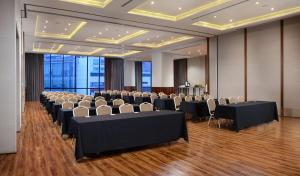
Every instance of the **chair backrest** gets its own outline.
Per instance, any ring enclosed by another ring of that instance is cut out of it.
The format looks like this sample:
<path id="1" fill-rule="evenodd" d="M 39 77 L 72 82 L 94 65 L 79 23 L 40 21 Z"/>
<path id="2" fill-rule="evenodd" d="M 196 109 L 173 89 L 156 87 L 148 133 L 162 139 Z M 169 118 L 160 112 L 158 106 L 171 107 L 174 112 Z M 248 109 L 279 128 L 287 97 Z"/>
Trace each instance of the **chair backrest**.
<path id="1" fill-rule="evenodd" d="M 153 105 L 151 103 L 145 102 L 143 104 L 142 102 L 139 106 L 141 112 L 146 112 L 153 111 Z"/>
<path id="2" fill-rule="evenodd" d="M 227 103 L 226 102 L 226 98 L 222 97 L 221 97 L 218 102 L 219 102 L 219 105 L 226 105 Z"/>
<path id="3" fill-rule="evenodd" d="M 149 97 L 149 93 L 147 92 L 143 92 L 142 95 L 142 97 Z"/>
<path id="4" fill-rule="evenodd" d="M 77 107 L 73 109 L 73 117 L 85 117 L 89 116 L 89 109 L 85 107 Z"/>
<path id="5" fill-rule="evenodd" d="M 168 96 L 172 99 L 177 95 L 173 93 Z"/>
<path id="6" fill-rule="evenodd" d="M 245 102 L 245 100 L 244 96 L 238 96 L 237 99 L 238 103 Z"/>
<path id="7" fill-rule="evenodd" d="M 210 98 L 207 100 L 208 110 L 209 108 L 209 113 L 211 114 L 215 111 L 216 107 L 215 100 Z"/>
<path id="8" fill-rule="evenodd" d="M 152 91 L 151 95 L 156 95 L 157 97 L 157 93 L 153 92 Z"/>
<path id="9" fill-rule="evenodd" d="M 175 96 L 174 98 L 174 102 L 175 108 L 179 107 L 181 102 L 182 102 L 182 98 L 179 96 Z"/>
<path id="10" fill-rule="evenodd" d="M 128 93 L 126 92 L 121 92 L 121 98 L 123 98 L 123 97 L 128 95 Z"/>
<path id="11" fill-rule="evenodd" d="M 61 97 L 58 97 L 55 101 L 55 103 L 60 104 L 64 103 L 65 101 L 65 99 Z"/>
<path id="12" fill-rule="evenodd" d="M 107 105 L 107 101 L 103 100 L 104 99 L 100 99 L 95 102 L 95 106 L 98 107 L 102 105 Z"/>
<path id="13" fill-rule="evenodd" d="M 82 100 L 89 101 L 91 102 L 93 99 L 93 97 L 91 96 L 84 96 Z"/>
<path id="14" fill-rule="evenodd" d="M 78 103 L 79 107 L 83 107 L 90 108 L 91 107 L 91 103 L 88 101 L 84 100 L 82 101 L 81 101 Z"/>
<path id="15" fill-rule="evenodd" d="M 129 104 L 122 104 L 119 108 L 120 113 L 129 113 L 134 112 L 134 110 L 133 105 Z"/>
<path id="16" fill-rule="evenodd" d="M 229 97 L 229 102 L 230 104 L 234 104 L 238 103 L 238 101 L 236 97 Z"/>
<path id="17" fill-rule="evenodd" d="M 50 96 L 50 101 L 55 101 L 58 97 L 54 95 Z"/>
<path id="18" fill-rule="evenodd" d="M 96 113 L 98 116 L 101 115 L 111 115 L 112 113 L 112 108 L 110 106 L 106 105 L 102 105 L 98 107 L 97 106 Z"/>
<path id="19" fill-rule="evenodd" d="M 69 97 L 68 102 L 74 103 L 77 103 L 78 101 L 78 99 L 74 97 L 70 98 Z"/>
<path id="20" fill-rule="evenodd" d="M 208 94 L 204 94 L 203 97 L 204 100 L 207 100 L 212 97 Z"/>
<path id="21" fill-rule="evenodd" d="M 197 95 L 194 97 L 195 101 L 202 101 L 202 96 Z"/>
<path id="22" fill-rule="evenodd" d="M 159 92 L 158 96 L 159 95 L 160 96 L 166 94 L 163 92 Z"/>
<path id="23" fill-rule="evenodd" d="M 181 99 L 185 98 L 185 94 L 184 93 L 180 93 L 177 95 L 181 97 Z"/>
<path id="24" fill-rule="evenodd" d="M 139 92 L 136 92 L 136 94 L 135 92 L 133 96 L 135 97 L 133 98 L 140 97 L 143 95 Z"/>
<path id="25" fill-rule="evenodd" d="M 116 99 L 114 100 L 113 101 L 113 105 L 123 105 L 124 104 L 124 100 L 120 99 Z"/>
<path id="26" fill-rule="evenodd" d="M 95 101 L 101 100 L 99 99 L 105 100 L 105 98 L 101 96 L 99 96 L 95 98 Z"/>
<path id="27" fill-rule="evenodd" d="M 134 92 L 128 92 L 130 93 L 127 95 L 132 96 L 134 95 Z"/>
<path id="28" fill-rule="evenodd" d="M 151 95 L 150 97 L 152 105 L 153 103 L 154 105 L 154 100 L 158 98 L 158 96 L 156 95 Z"/>
<path id="29" fill-rule="evenodd" d="M 160 99 L 167 99 L 168 97 L 169 96 L 165 94 L 161 94 L 160 97 Z"/>
<path id="30" fill-rule="evenodd" d="M 65 101 L 69 101 L 67 100 L 71 97 L 68 95 L 66 95 L 62 97 Z"/>
<path id="31" fill-rule="evenodd" d="M 190 95 L 189 95 L 185 97 L 185 101 L 188 102 L 193 101 L 193 97 Z"/>
<path id="32" fill-rule="evenodd" d="M 62 109 L 73 109 L 74 108 L 74 104 L 71 102 L 64 102 L 62 105 Z"/>

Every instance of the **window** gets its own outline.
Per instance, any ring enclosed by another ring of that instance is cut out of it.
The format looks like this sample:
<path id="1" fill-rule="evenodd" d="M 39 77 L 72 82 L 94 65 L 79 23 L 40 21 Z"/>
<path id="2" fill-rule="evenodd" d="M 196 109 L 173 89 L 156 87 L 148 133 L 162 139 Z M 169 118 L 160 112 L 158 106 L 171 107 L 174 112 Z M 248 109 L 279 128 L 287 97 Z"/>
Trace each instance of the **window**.
<path id="1" fill-rule="evenodd" d="M 142 91 L 145 92 L 151 92 L 152 90 L 152 63 L 150 62 L 142 62 Z"/>
<path id="2" fill-rule="evenodd" d="M 44 89 L 54 91 L 61 91 L 74 92 L 93 95 L 95 91 L 99 91 L 105 88 L 104 81 L 104 68 L 105 62 L 103 57 L 98 57 L 90 56 L 92 57 L 82 56 L 65 55 L 53 54 L 44 54 Z"/>

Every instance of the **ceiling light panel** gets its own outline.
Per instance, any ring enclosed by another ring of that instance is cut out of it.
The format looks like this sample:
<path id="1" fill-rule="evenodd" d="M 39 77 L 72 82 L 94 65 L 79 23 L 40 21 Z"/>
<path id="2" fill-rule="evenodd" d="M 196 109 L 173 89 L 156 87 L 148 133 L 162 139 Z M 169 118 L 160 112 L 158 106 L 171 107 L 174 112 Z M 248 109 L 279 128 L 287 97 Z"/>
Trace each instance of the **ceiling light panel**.
<path id="1" fill-rule="evenodd" d="M 84 47 L 80 46 L 75 46 L 73 47 L 72 45 L 72 47 L 74 48 L 67 52 L 68 54 L 79 55 L 99 55 L 99 52 L 103 50 L 105 48 L 90 47 L 82 46 Z"/>
<path id="2" fill-rule="evenodd" d="M 172 2 L 165 0 L 146 0 L 145 2 L 133 9 L 128 12 L 128 13 L 138 15 L 150 17 L 164 20 L 175 21 L 181 20 L 191 16 L 208 10 L 226 3 L 231 1 L 233 0 L 177 0 L 172 0 Z"/>
<path id="3" fill-rule="evenodd" d="M 59 0 L 61 1 L 71 3 L 82 5 L 94 7 L 99 8 L 104 8 L 113 1 L 111 0 Z"/>
<path id="4" fill-rule="evenodd" d="M 49 38 L 63 39 L 68 40 L 74 37 L 81 29 L 83 27 L 88 23 L 84 21 L 75 20 L 70 18 L 57 18 L 57 16 L 53 16 L 49 15 L 46 16 L 38 15 L 36 16 L 35 29 L 35 35 L 36 37 Z"/>
<path id="5" fill-rule="evenodd" d="M 132 50 L 116 49 L 106 49 L 101 52 L 103 54 L 101 54 L 102 56 L 111 57 L 125 57 L 130 56 L 134 54 L 140 53 L 141 51 L 136 50 Z"/>
<path id="6" fill-rule="evenodd" d="M 197 22 L 193 24 L 199 26 L 219 30 L 226 30 L 240 27 L 260 22 L 264 22 L 270 20 L 282 17 L 295 14 L 300 13 L 300 1 L 289 0 L 281 1 L 274 0 L 270 0 L 258 1 L 261 3 L 257 4 L 255 0 L 251 0 L 244 3 L 238 5 L 218 12 L 210 15 L 208 15 L 202 18 Z M 242 13 L 236 13 L 238 12 L 244 12 Z M 217 18 L 214 17 L 217 16 Z"/>
<path id="7" fill-rule="evenodd" d="M 34 41 L 32 50 L 33 52 L 46 53 L 56 53 L 60 52 L 60 51 L 64 45 L 60 44 L 53 43 L 39 42 L 35 42 Z"/>

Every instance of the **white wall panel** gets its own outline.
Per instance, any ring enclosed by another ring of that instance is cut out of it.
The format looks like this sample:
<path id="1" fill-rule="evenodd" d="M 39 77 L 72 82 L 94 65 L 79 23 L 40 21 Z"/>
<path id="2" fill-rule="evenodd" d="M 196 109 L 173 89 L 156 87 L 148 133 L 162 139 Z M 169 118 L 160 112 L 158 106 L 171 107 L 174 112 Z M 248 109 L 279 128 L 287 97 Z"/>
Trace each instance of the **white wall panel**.
<path id="1" fill-rule="evenodd" d="M 205 85 L 205 56 L 200 56 L 198 57 L 192 58 L 188 58 L 187 61 L 187 69 L 188 81 L 191 85 L 192 86 L 197 85 L 195 84 L 200 84 Z"/>
<path id="2" fill-rule="evenodd" d="M 135 63 L 134 61 L 124 60 L 124 86 L 135 86 Z"/>
<path id="3" fill-rule="evenodd" d="M 300 92 L 299 94 L 300 88 L 300 17 L 289 19 L 284 21 L 284 98 L 285 116 L 293 116 L 300 117 Z"/>
<path id="4" fill-rule="evenodd" d="M 217 37 L 212 37 L 211 39 L 210 37 L 209 50 L 209 73 L 210 77 L 209 78 L 210 90 L 210 94 L 216 98 L 217 98 Z"/>
<path id="5" fill-rule="evenodd" d="M 280 46 L 280 25 L 279 21 L 277 22 L 248 29 L 248 100 L 258 100 L 275 101 L 277 102 L 278 110 L 280 110 Z"/>
<path id="6" fill-rule="evenodd" d="M 244 95 L 244 34 L 243 29 L 239 31 L 230 33 L 219 36 L 219 54 L 218 65 L 219 71 L 218 69 L 219 93 L 219 97 L 242 96 Z"/>

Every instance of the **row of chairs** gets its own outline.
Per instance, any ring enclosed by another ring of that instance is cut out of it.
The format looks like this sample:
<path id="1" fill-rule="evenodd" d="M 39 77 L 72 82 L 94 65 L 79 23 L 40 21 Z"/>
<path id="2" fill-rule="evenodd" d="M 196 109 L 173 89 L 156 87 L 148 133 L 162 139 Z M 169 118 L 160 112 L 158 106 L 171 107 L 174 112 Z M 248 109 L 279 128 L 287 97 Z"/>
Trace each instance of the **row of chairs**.
<path id="1" fill-rule="evenodd" d="M 73 109 L 73 116 L 76 117 L 89 117 L 89 109 L 86 107 L 80 106 Z M 102 105 L 96 108 L 96 115 L 100 116 L 107 115 L 111 115 L 112 113 L 112 107 L 111 107 L 107 105 Z M 119 112 L 122 113 L 130 113 L 134 112 L 134 108 L 132 104 L 122 104 L 119 108 Z M 141 112 L 146 112 L 153 111 L 153 105 L 150 103 L 145 102 L 145 103 L 140 104 L 139 107 Z"/>

